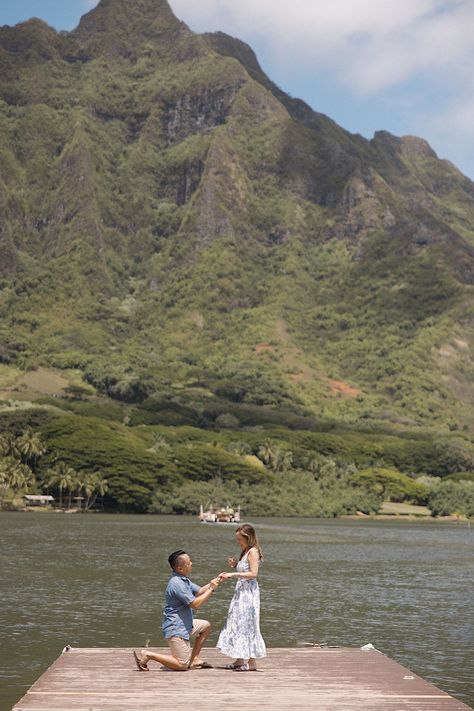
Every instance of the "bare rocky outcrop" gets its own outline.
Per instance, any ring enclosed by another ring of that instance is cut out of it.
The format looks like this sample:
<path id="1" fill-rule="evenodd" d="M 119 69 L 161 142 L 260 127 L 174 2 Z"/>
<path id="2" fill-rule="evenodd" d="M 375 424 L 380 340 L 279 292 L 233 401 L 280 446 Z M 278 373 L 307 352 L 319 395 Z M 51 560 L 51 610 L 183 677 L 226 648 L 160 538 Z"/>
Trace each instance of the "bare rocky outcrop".
<path id="1" fill-rule="evenodd" d="M 167 145 L 181 141 L 191 135 L 209 131 L 225 123 L 241 84 L 235 83 L 228 86 L 220 87 L 201 87 L 198 92 L 186 94 L 178 97 L 167 103 L 162 112 L 162 119 L 163 131 Z"/>

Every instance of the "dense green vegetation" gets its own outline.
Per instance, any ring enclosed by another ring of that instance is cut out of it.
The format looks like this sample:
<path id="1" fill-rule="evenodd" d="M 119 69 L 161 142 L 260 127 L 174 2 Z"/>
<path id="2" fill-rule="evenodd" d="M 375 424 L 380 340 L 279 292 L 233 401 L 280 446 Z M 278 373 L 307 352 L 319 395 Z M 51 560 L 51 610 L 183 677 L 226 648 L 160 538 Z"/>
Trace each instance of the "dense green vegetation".
<path id="1" fill-rule="evenodd" d="M 360 512 L 368 514 L 378 512 L 384 501 L 407 502 L 427 505 L 435 515 L 474 515 L 472 491 L 474 466 L 474 450 L 468 441 L 452 435 L 442 444 L 446 449 L 455 442 L 458 459 L 451 458 L 447 469 L 435 475 L 430 449 L 436 446 L 430 433 L 416 439 L 393 435 L 335 431 L 330 434 L 270 427 L 260 428 L 207 430 L 186 426 L 124 424 L 109 416 L 101 418 L 68 413 L 59 415 L 51 409 L 28 410 L 0 413 L 0 482 L 2 507 L 19 507 L 23 493 L 54 493 L 59 507 L 87 510 L 99 506 L 105 510 L 159 513 L 197 513 L 199 506 L 239 504 L 247 515 L 270 515 L 330 517 Z M 410 464 L 404 472 L 386 463 L 397 459 Z M 470 457 L 471 474 L 461 471 Z"/>
<path id="2" fill-rule="evenodd" d="M 474 185 L 453 166 L 437 158 L 424 140 L 378 132 L 371 141 L 349 134 L 326 117 L 284 94 L 265 76 L 250 48 L 222 34 L 197 36 L 175 18 L 165 0 L 107 0 L 85 16 L 76 31 L 59 34 L 38 19 L 0 30 L 0 396 L 5 403 L 1 429 L 21 439 L 30 426 L 47 447 L 33 469 L 4 448 L 3 494 L 50 485 L 90 505 L 96 495 L 107 509 L 142 511 L 188 511 L 225 491 L 249 512 L 325 515 L 377 510 L 384 495 L 429 503 L 431 494 L 413 479 L 420 476 L 444 477 L 473 471 L 473 384 Z M 447 485 L 453 502 L 467 479 Z"/>

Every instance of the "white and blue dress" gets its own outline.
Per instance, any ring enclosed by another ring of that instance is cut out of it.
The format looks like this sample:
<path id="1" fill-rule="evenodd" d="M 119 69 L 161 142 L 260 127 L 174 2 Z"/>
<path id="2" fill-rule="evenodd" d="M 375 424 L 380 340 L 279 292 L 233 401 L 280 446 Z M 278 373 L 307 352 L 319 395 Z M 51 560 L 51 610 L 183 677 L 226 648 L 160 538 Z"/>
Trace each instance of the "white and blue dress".
<path id="1" fill-rule="evenodd" d="M 255 658 L 262 658 L 266 656 L 266 650 L 265 643 L 260 632 L 260 594 L 257 579 L 238 578 L 234 594 L 230 604 L 226 623 L 220 634 L 216 647 L 224 654 L 230 657 L 246 659 Z M 236 568 L 237 572 L 249 572 L 248 551 L 237 564 Z"/>

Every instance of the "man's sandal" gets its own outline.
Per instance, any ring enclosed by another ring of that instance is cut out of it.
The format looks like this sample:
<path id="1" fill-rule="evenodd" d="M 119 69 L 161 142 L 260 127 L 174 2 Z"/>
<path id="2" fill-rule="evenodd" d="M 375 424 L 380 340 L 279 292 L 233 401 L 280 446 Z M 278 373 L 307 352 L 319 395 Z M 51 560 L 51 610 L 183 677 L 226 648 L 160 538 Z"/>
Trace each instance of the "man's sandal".
<path id="1" fill-rule="evenodd" d="M 197 664 L 193 664 L 188 668 L 191 669 L 210 669 L 214 666 L 207 662 L 204 661 Z"/>
<path id="2" fill-rule="evenodd" d="M 147 662 L 142 662 L 141 657 L 140 658 L 134 650 L 133 654 L 136 665 L 139 671 L 149 671 L 149 669 L 146 663 Z"/>

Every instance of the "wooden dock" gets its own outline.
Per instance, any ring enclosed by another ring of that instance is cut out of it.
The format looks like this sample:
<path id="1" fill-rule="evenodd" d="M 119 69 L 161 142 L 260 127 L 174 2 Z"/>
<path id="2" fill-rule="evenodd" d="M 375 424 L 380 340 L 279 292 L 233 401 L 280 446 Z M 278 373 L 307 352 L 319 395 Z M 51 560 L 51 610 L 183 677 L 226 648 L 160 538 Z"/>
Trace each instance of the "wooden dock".
<path id="1" fill-rule="evenodd" d="M 239 673 L 221 668 L 228 660 L 215 649 L 204 649 L 202 656 L 215 668 L 178 672 L 167 671 L 155 663 L 150 663 L 150 672 L 139 672 L 134 663 L 131 649 L 76 648 L 63 653 L 14 707 L 12 711 L 202 711 L 206 709 L 249 710 L 294 711 L 316 709 L 324 711 L 468 711 L 469 707 L 445 693 L 377 651 L 348 648 L 303 648 L 269 649 L 267 658 L 261 660 L 257 673 Z"/>

